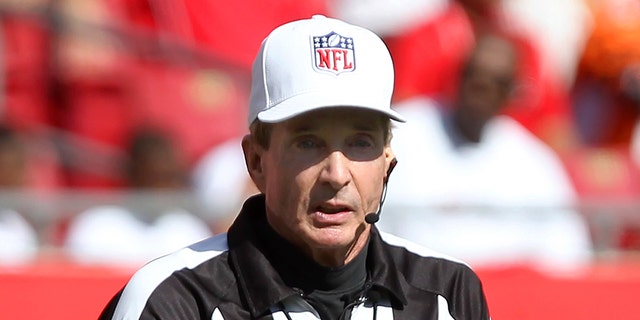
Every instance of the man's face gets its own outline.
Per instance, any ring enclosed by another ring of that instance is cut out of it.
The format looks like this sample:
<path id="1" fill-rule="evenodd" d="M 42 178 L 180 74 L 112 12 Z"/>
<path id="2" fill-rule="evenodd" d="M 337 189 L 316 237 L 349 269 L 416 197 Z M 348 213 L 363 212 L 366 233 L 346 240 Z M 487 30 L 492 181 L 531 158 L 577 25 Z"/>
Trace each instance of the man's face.
<path id="1" fill-rule="evenodd" d="M 517 67 L 517 59 L 515 49 L 511 43 L 498 37 L 486 37 L 480 39 L 478 44 L 466 65 L 461 81 L 456 109 L 455 111 L 457 120 L 466 134 L 474 140 L 478 140 L 484 125 L 504 107 L 510 97 Z"/>
<path id="2" fill-rule="evenodd" d="M 273 125 L 269 149 L 259 148 L 260 172 L 252 175 L 259 189 L 266 195 L 267 217 L 270 223 L 278 233 L 300 247 L 317 261 L 329 265 L 337 263 L 340 256 L 347 255 L 356 244 L 366 242 L 370 226 L 363 220 L 366 214 L 376 211 L 380 198 L 386 169 L 393 156 L 391 150 L 385 140 L 386 119 L 377 113 L 353 108 L 334 108 L 310 112 L 286 121 Z"/>

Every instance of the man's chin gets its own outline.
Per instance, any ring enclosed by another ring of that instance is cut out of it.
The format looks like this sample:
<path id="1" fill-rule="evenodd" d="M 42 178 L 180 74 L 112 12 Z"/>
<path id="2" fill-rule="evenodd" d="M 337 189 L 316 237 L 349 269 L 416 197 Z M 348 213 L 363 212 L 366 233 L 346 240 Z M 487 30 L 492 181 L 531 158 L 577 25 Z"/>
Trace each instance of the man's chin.
<path id="1" fill-rule="evenodd" d="M 335 250 L 340 251 L 349 250 L 354 244 L 365 228 L 359 229 L 347 228 L 344 226 L 330 226 L 332 227 L 316 228 L 311 236 L 312 241 L 316 249 L 323 250 Z"/>

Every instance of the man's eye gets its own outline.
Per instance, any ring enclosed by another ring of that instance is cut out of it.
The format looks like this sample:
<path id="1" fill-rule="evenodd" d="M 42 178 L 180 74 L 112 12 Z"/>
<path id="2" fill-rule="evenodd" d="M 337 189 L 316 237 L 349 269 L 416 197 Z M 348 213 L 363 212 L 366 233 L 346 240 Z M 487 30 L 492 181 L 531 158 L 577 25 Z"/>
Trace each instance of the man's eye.
<path id="1" fill-rule="evenodd" d="M 370 147 L 373 145 L 371 141 L 368 139 L 355 139 L 351 144 L 353 147 L 366 148 Z"/>
<path id="2" fill-rule="evenodd" d="M 308 149 L 317 147 L 317 143 L 316 143 L 312 140 L 302 140 L 297 143 L 297 147 L 303 149 Z"/>

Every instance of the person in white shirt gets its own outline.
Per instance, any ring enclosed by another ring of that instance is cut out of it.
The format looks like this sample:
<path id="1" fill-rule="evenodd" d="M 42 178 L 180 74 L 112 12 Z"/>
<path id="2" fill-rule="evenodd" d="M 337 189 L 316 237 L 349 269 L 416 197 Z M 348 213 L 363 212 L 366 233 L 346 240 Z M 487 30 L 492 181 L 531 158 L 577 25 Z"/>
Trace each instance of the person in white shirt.
<path id="1" fill-rule="evenodd" d="M 463 67 L 456 99 L 450 104 L 440 102 L 428 97 L 419 97 L 398 103 L 395 107 L 410 119 L 407 123 L 397 125 L 394 131 L 393 147 L 397 155 L 399 163 L 392 179 L 385 206 L 386 218 L 380 221 L 381 228 L 455 256 L 474 265 L 519 264 L 530 263 L 545 268 L 574 268 L 585 264 L 591 259 L 591 243 L 586 223 L 572 207 L 577 199 L 571 182 L 559 158 L 550 148 L 514 120 L 499 113 L 514 91 L 518 62 L 516 49 L 506 36 L 490 34 L 479 37 L 475 47 Z"/>

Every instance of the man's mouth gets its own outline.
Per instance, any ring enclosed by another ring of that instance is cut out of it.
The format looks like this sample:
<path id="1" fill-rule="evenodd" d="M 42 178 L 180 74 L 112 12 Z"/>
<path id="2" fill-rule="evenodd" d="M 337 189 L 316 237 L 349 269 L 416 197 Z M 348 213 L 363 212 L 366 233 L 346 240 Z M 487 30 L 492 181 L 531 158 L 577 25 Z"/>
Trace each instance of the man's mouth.
<path id="1" fill-rule="evenodd" d="M 316 211 L 328 214 L 332 214 L 344 212 L 352 211 L 350 207 L 344 206 L 327 206 L 321 205 L 317 207 L 316 206 Z"/>

